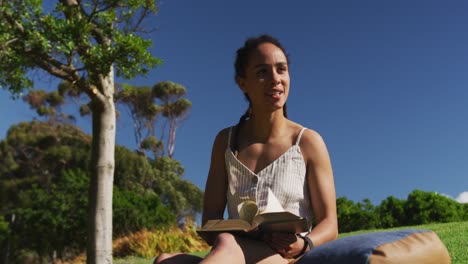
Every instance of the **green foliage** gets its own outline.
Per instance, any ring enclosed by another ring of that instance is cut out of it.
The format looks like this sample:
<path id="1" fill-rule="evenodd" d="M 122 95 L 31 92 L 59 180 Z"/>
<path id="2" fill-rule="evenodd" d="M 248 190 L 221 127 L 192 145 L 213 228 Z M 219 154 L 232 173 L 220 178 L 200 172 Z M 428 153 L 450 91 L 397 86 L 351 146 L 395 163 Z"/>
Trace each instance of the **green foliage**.
<path id="1" fill-rule="evenodd" d="M 154 85 L 152 91 L 154 96 L 159 99 L 162 103 L 163 107 L 163 115 L 169 118 L 182 116 L 192 105 L 190 101 L 182 97 L 186 95 L 186 89 L 182 85 L 169 81 L 164 81 L 166 82 L 161 82 Z"/>
<path id="2" fill-rule="evenodd" d="M 146 155 L 146 151 L 150 150 L 155 158 L 164 155 L 163 135 L 167 127 L 169 134 L 166 139 L 167 155 L 172 158 L 174 150 L 176 131 L 181 122 L 185 117 L 192 104 L 188 99 L 183 98 L 186 94 L 186 89 L 182 85 L 169 81 L 164 81 L 156 84 L 151 88 L 147 86 L 133 86 L 126 84 L 121 84 L 122 88 L 116 95 L 116 101 L 130 110 L 130 115 L 133 121 L 135 139 L 139 150 Z M 156 133 L 156 128 L 159 125 L 163 130 L 158 140 Z M 161 124 L 159 117 L 161 115 L 166 118 L 165 123 Z M 167 122 L 170 126 L 166 126 Z"/>
<path id="3" fill-rule="evenodd" d="M 154 153 L 158 153 L 162 152 L 164 148 L 164 144 L 153 136 L 150 136 L 146 138 L 141 142 L 141 148 L 146 150 L 150 150 Z M 156 154 L 155 157 L 160 156 Z"/>
<path id="4" fill-rule="evenodd" d="M 405 202 L 392 196 L 390 196 L 381 202 L 380 206 L 378 206 L 377 211 L 380 221 L 381 227 L 386 228 L 400 226 L 404 223 L 406 223 L 406 217 L 404 207 Z"/>
<path id="5" fill-rule="evenodd" d="M 203 192 L 191 182 L 182 180 L 181 177 L 184 173 L 184 169 L 179 162 L 168 157 L 160 157 L 153 162 L 153 166 L 156 168 L 157 175 L 154 187 L 154 191 L 159 194 L 164 204 L 166 204 L 173 210 L 178 212 L 177 216 L 179 221 L 184 221 L 185 218 L 195 218 L 197 212 L 200 212 L 202 208 Z"/>
<path id="6" fill-rule="evenodd" d="M 340 232 L 347 232 L 367 229 L 396 227 L 408 225 L 413 225 L 462 221 L 466 220 L 468 204 L 462 204 L 445 196 L 432 192 L 426 192 L 419 190 L 415 190 L 408 195 L 408 200 L 401 200 L 391 196 L 383 200 L 379 206 L 374 207 L 368 199 L 364 199 L 362 203 L 355 204 L 354 202 L 342 197 L 337 199 L 337 206 L 339 229 Z"/>
<path id="7" fill-rule="evenodd" d="M 164 107 L 163 115 L 167 117 L 170 117 L 171 115 L 176 116 L 180 116 L 184 114 L 187 110 L 191 108 L 192 104 L 191 103 L 188 99 L 182 98 L 178 100 L 171 104 L 167 104 L 165 108 Z"/>
<path id="8" fill-rule="evenodd" d="M 154 156 L 157 158 L 160 148 L 156 146 L 162 146 L 162 142 L 156 139 L 156 121 L 162 110 L 160 106 L 154 102 L 154 97 L 152 94 L 151 88 L 147 86 L 137 87 L 131 86 L 127 84 L 122 84 L 122 89 L 117 93 L 115 98 L 118 103 L 128 108 L 131 117 L 133 121 L 135 140 L 140 152 L 145 153 L 145 150 L 153 150 Z"/>
<path id="9" fill-rule="evenodd" d="M 10 236 L 12 256 L 24 258 L 19 252 L 36 252 L 37 257 L 47 257 L 55 250 L 58 257 L 72 255 L 84 250 L 86 236 L 86 223 L 87 197 L 89 180 L 90 146 L 91 138 L 75 126 L 34 121 L 29 123 L 21 123 L 10 128 L 6 138 L 0 144 L 0 245 L 4 236 Z M 175 223 L 176 217 L 193 217 L 201 211 L 202 192 L 194 185 L 180 178 L 184 171 L 179 162 L 168 158 L 164 158 L 152 161 L 121 146 L 116 146 L 116 164 L 114 189 L 114 235 L 118 236 L 146 228 L 155 228 Z M 10 225 L 4 233 L 4 219 L 10 219 L 13 214 L 15 219 L 14 225 Z M 46 233 L 48 240 L 43 242 Z M 169 194 L 172 190 L 176 194 Z"/>
<path id="10" fill-rule="evenodd" d="M 464 203 L 463 206 L 463 213 L 464 211 L 463 215 L 463 219 L 464 221 L 468 221 L 468 203 Z"/>
<path id="11" fill-rule="evenodd" d="M 29 59 L 19 55 L 16 50 L 19 41 L 18 30 L 11 24 L 6 22 L 4 18 L 14 17 L 19 13 L 24 13 L 20 19 L 25 21 L 21 26 L 22 28 L 29 27 L 34 22 L 28 20 L 35 16 L 34 13 L 40 13 L 42 8 L 35 6 L 28 12 L 26 12 L 28 4 L 18 0 L 21 4 L 14 5 L 11 1 L 5 1 L 0 8 L 1 15 L 0 32 L 0 43 L 2 43 L 0 53 L 0 57 L 2 62 L 0 65 L 0 87 L 7 88 L 13 93 L 17 93 L 24 88 L 32 87 L 32 80 L 23 77 L 27 71 L 33 68 L 33 64 Z M 35 45 L 33 36 L 24 34 L 25 41 L 22 44 L 23 48 L 33 49 Z"/>
<path id="12" fill-rule="evenodd" d="M 181 179 L 185 170 L 178 161 L 167 157 L 160 157 L 155 160 L 150 161 L 142 155 L 138 155 L 124 148 L 117 146 L 115 156 L 116 161 L 115 178 L 115 185 L 139 193 L 143 193 L 149 190 L 157 194 L 160 198 L 162 203 L 170 209 L 176 215 L 178 220 L 182 221 L 186 218 L 195 218 L 202 208 L 203 193 L 199 188 L 189 181 Z"/>
<path id="13" fill-rule="evenodd" d="M 147 86 L 135 87 L 122 83 L 123 89 L 116 94 L 116 101 L 127 104 L 131 111 L 131 114 L 151 120 L 156 117 L 153 117 L 160 112 L 159 108 L 154 102 L 151 89 Z"/>
<path id="14" fill-rule="evenodd" d="M 114 102 L 108 102 L 106 98 L 112 98 L 114 93 L 114 68 L 117 75 L 126 78 L 132 78 L 140 74 L 144 74 L 161 62 L 148 52 L 152 42 L 139 35 L 143 31 L 141 25 L 145 18 L 157 11 L 155 0 L 69 1 L 57 1 L 54 6 L 50 6 L 50 0 L 45 3 L 41 0 L 25 0 L 21 1 L 1 1 L 0 8 L 0 80 L 0 88 L 7 89 L 17 97 L 26 89 L 34 87 L 31 71 L 39 69 L 48 74 L 68 82 L 89 96 L 92 102 L 91 108 L 95 121 L 101 118 L 109 121 L 106 127 L 103 122 L 94 122 L 93 135 L 103 134 L 107 141 L 115 141 L 115 133 L 109 127 L 115 128 L 114 110 Z M 95 188 L 90 188 L 90 232 L 88 258 L 90 262 L 102 261 L 110 256 L 110 229 L 103 226 L 111 227 L 112 223 L 108 217 L 104 217 L 103 221 L 93 221 L 103 213 L 112 213 L 109 202 L 102 208 L 96 209 L 101 200 L 110 201 L 114 162 L 114 144 L 102 144 L 102 137 L 95 137 L 93 141 L 92 168 L 104 168 L 93 170 L 91 183 Z M 56 107 L 62 103 L 62 93 L 51 93 L 45 100 L 50 106 L 42 104 L 36 109 L 40 115 L 53 116 L 57 114 Z M 47 171 L 38 173 L 37 178 L 50 182 L 57 174 Z M 98 184 L 92 184 L 102 178 L 109 179 Z M 33 151 L 39 158 L 43 158 L 43 153 Z M 104 254 L 95 254 L 99 246 Z M 56 148 L 54 155 L 65 150 Z M 58 162 L 63 163 L 64 159 L 58 156 Z M 106 165 L 100 162 L 105 159 Z M 26 156 L 31 151 L 27 149 Z M 81 113 L 86 113 L 84 108 Z"/>
<path id="15" fill-rule="evenodd" d="M 378 218 L 375 212 L 375 208 L 371 203 L 369 199 L 365 199 L 360 203 L 355 204 L 354 202 L 344 197 L 337 198 L 337 212 L 339 227 L 339 232 L 347 232 L 355 230 L 376 228 L 379 224 Z"/>
<path id="16" fill-rule="evenodd" d="M 179 98 L 185 95 L 186 94 L 186 90 L 182 85 L 169 81 L 163 81 L 165 82 L 160 82 L 154 85 L 153 88 L 153 92 L 154 96 L 164 102 L 171 102 L 171 100 Z"/>
<path id="17" fill-rule="evenodd" d="M 10 234 L 10 232 L 9 223 L 5 220 L 4 216 L 0 215 L 0 248 L 6 248 L 7 241 Z"/>
<path id="18" fill-rule="evenodd" d="M 152 192 L 138 193 L 132 191 L 124 190 L 114 187 L 113 204 L 113 216 L 115 225 L 114 228 L 114 236 L 119 236 L 145 228 L 153 228 L 165 226 L 169 223 L 174 222 L 175 218 L 174 214 L 167 208 L 163 206 L 158 196 Z"/>
<path id="19" fill-rule="evenodd" d="M 65 98 L 61 91 L 56 91 L 48 92 L 39 89 L 30 91 L 22 98 L 30 105 L 31 109 L 35 109 L 37 114 L 42 117 L 46 117 L 44 119 L 51 123 L 70 123 L 70 121 L 75 121 L 75 117 L 72 115 L 68 115 L 62 112 L 61 108 L 65 103 Z M 60 90 L 60 84 L 59 87 Z"/>
<path id="20" fill-rule="evenodd" d="M 56 250 L 60 259 L 66 249 L 79 252 L 85 243 L 86 233 L 86 218 L 87 196 L 82 194 L 86 192 L 89 181 L 89 177 L 83 171 L 64 171 L 56 181 L 45 188 L 39 186 L 34 184 L 28 189 L 21 190 L 18 195 L 19 199 L 15 208 L 11 210 L 9 214 L 15 215 L 15 222 L 12 228 L 15 235 L 15 248 L 24 248 L 35 251 L 40 256 L 47 256 Z M 47 239 L 43 239 L 45 234 L 47 234 Z"/>
<path id="21" fill-rule="evenodd" d="M 420 224 L 424 224 L 436 222 L 451 222 L 463 220 L 463 206 L 459 203 L 449 198 L 433 192 L 426 192 L 419 190 L 415 190 L 410 193 L 405 204 L 405 213 L 407 216 L 407 224 L 411 225 Z"/>
<path id="22" fill-rule="evenodd" d="M 23 89 L 32 87 L 33 83 L 27 73 L 35 68 L 39 68 L 51 74 L 64 80 L 77 80 L 76 71 L 86 73 L 77 78 L 91 77 L 87 81 L 94 82 L 97 75 L 107 76 L 111 65 L 115 65 L 117 75 L 129 79 L 141 74 L 145 74 L 152 68 L 160 63 L 159 59 L 153 57 L 148 51 L 152 44 L 152 40 L 147 40 L 137 33 L 142 31 L 141 24 L 144 18 L 157 12 L 156 0 L 83 1 L 78 1 L 74 4 L 59 3 L 53 8 L 44 8 L 44 3 L 40 0 L 25 0 L 23 1 L 3 1 L 0 10 L 0 59 L 2 63 L 0 67 L 0 86 L 8 89 L 14 94 L 19 94 Z"/>

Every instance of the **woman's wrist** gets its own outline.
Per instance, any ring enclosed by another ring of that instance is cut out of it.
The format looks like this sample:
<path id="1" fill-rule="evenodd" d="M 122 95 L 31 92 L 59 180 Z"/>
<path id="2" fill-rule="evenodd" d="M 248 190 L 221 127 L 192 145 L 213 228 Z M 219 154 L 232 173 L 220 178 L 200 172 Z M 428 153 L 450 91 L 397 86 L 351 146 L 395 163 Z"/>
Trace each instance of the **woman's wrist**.
<path id="1" fill-rule="evenodd" d="M 301 256 L 307 252 L 307 251 L 312 249 L 313 247 L 313 242 L 307 236 L 303 236 L 299 234 L 298 233 L 297 237 L 302 239 L 303 241 L 303 246 L 301 250 L 294 258 L 297 258 Z"/>
<path id="2" fill-rule="evenodd" d="M 311 239 L 306 235 L 304 236 L 300 236 L 304 241 L 307 244 L 308 250 L 306 248 L 306 252 L 307 251 L 311 250 L 314 246 L 314 245 Z"/>
<path id="3" fill-rule="evenodd" d="M 302 239 L 303 241 L 303 246 L 300 252 L 294 256 L 292 257 L 296 259 L 297 258 L 303 255 L 306 251 L 308 246 L 306 241 L 303 239 L 302 236 L 298 235 L 298 238 L 302 238 L 301 241 Z"/>

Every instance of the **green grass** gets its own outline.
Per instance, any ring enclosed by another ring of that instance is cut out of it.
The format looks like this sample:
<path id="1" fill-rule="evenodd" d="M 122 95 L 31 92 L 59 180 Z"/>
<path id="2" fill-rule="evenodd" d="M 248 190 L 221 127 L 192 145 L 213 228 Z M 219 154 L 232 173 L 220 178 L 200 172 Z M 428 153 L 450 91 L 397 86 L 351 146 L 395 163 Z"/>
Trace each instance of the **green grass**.
<path id="1" fill-rule="evenodd" d="M 135 257 L 126 257 L 128 258 L 120 259 L 114 259 L 113 262 L 115 264 L 151 264 L 153 261 L 153 259 L 148 260 L 148 259 L 141 258 Z"/>
<path id="2" fill-rule="evenodd" d="M 468 263 L 468 221 L 461 222 L 438 224 L 431 224 L 407 227 L 403 227 L 388 229 L 382 229 L 358 231 L 354 232 L 340 234 L 339 238 L 353 235 L 374 232 L 393 230 L 410 229 L 426 229 L 434 231 L 444 243 L 448 250 L 452 260 L 452 264 L 464 264 Z M 113 263 L 120 264 L 151 264 L 154 259 L 146 259 L 133 257 L 129 257 L 124 259 L 115 259 Z M 207 252 L 201 252 L 197 255 L 203 256 Z"/>

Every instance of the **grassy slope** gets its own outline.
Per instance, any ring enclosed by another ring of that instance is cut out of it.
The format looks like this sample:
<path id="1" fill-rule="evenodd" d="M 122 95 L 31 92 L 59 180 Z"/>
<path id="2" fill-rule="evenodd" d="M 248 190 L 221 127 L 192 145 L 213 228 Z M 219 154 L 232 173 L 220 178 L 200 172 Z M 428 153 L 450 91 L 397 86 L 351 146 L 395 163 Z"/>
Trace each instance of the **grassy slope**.
<path id="1" fill-rule="evenodd" d="M 464 264 L 468 263 L 468 221 L 460 222 L 440 224 L 432 224 L 407 227 L 402 227 L 384 230 L 412 229 L 426 229 L 433 230 L 441 239 L 447 248 L 452 259 L 452 264 Z M 153 261 L 134 257 L 130 257 L 125 259 L 115 259 L 114 264 L 149 264 Z M 381 229 L 379 230 L 368 230 L 346 233 L 340 234 L 340 238 L 351 235 L 358 234 L 381 231 L 385 231 Z"/>

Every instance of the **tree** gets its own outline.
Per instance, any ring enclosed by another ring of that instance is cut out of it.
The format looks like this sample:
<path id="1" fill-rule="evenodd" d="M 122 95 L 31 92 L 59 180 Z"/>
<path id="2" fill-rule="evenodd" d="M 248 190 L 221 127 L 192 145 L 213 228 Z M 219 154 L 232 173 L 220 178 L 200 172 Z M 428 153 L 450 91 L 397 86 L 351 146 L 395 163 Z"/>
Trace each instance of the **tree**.
<path id="1" fill-rule="evenodd" d="M 87 201 L 86 189 L 89 184 L 90 151 L 91 137 L 73 125 L 67 124 L 34 121 L 17 124 L 9 128 L 6 138 L 0 142 L 0 255 L 4 255 L 5 262 L 18 263 L 18 252 L 27 251 L 36 253 L 38 257 L 47 262 L 63 257 L 62 261 L 69 259 L 85 250 L 86 226 L 85 210 Z M 201 211 L 202 192 L 195 186 L 180 179 L 184 170 L 177 161 L 165 157 L 156 163 L 139 154 L 117 144 L 115 156 L 116 168 L 114 185 L 113 206 L 114 210 L 113 219 L 114 237 L 124 235 L 128 232 L 135 232 L 144 228 L 151 229 L 158 228 L 175 223 L 176 217 L 183 213 L 187 216 L 192 216 Z M 48 241 L 43 241 L 46 232 Z"/>
<path id="2" fill-rule="evenodd" d="M 126 84 L 122 84 L 123 89 L 118 92 L 116 96 L 116 101 L 124 105 L 129 110 L 129 114 L 133 120 L 134 134 L 137 147 L 140 152 L 146 154 L 145 150 L 148 149 L 152 150 L 154 158 L 158 157 L 160 152 L 163 147 L 161 141 L 157 140 L 156 133 L 156 123 L 158 115 L 162 112 L 162 108 L 154 102 L 155 99 L 152 91 L 150 87 L 146 86 L 139 87 Z"/>
<path id="3" fill-rule="evenodd" d="M 127 79 L 146 72 L 160 62 L 147 51 L 152 42 L 144 39 L 137 34 L 142 31 L 142 23 L 146 17 L 156 12 L 155 0 L 60 0 L 53 10 L 45 9 L 41 0 L 6 1 L 0 0 L 0 86 L 15 95 L 19 95 L 25 89 L 33 87 L 33 78 L 32 71 L 37 69 L 74 85 L 90 98 L 93 128 L 91 163 L 91 179 L 89 193 L 89 221 L 87 263 L 112 263 L 112 185 L 113 181 L 116 117 L 114 99 L 114 68 L 117 75 Z"/>
<path id="4" fill-rule="evenodd" d="M 9 224 L 7 221 L 5 221 L 4 217 L 0 215 L 0 248 L 2 248 L 6 249 L 4 255 L 2 253 L 4 253 L 0 251 L 0 261 L 3 261 L 4 263 L 8 262 L 6 260 L 8 257 L 7 253 L 9 249 L 9 246 L 8 241 L 10 233 Z"/>
<path id="5" fill-rule="evenodd" d="M 405 201 L 396 198 L 392 196 L 389 196 L 381 202 L 381 203 L 377 208 L 377 214 L 379 215 L 381 227 L 386 228 L 396 227 L 404 225 L 406 219 L 404 209 L 404 205 Z"/>
<path id="6" fill-rule="evenodd" d="M 379 226 L 378 218 L 375 212 L 375 208 L 369 199 L 365 199 L 361 202 L 355 203 L 345 197 L 341 197 L 337 199 L 337 214 L 339 226 L 339 232 L 347 232 L 375 228 Z"/>
<path id="7" fill-rule="evenodd" d="M 28 92 L 28 94 L 23 97 L 24 101 L 28 102 L 31 108 L 36 110 L 37 114 L 46 118 L 50 123 L 61 122 L 65 123 L 69 121 L 73 121 L 76 119 L 71 115 L 66 115 L 61 112 L 61 107 L 65 102 L 64 97 L 60 95 L 57 91 L 47 92 L 44 90 L 40 89 L 38 90 L 33 90 Z"/>
<path id="8" fill-rule="evenodd" d="M 156 179 L 157 181 L 154 185 L 154 189 L 160 196 L 164 204 L 177 213 L 177 219 L 179 224 L 181 224 L 188 218 L 194 219 L 197 213 L 201 211 L 202 208 L 203 192 L 191 182 L 186 180 L 182 180 L 181 178 L 184 172 L 183 168 L 179 162 L 169 157 L 160 157 L 154 160 L 153 165 L 157 173 Z"/>
<path id="9" fill-rule="evenodd" d="M 11 221 L 9 242 L 6 247 L 0 247 L 5 255 L 5 264 L 10 260 L 14 262 L 21 249 L 32 250 L 37 253 L 40 258 L 51 258 L 53 252 L 57 252 L 57 257 L 61 258 L 64 252 L 78 251 L 82 252 L 86 236 L 85 222 L 87 198 L 86 189 L 89 185 L 89 173 L 83 172 L 89 168 L 90 138 L 74 126 L 35 121 L 28 123 L 21 123 L 10 128 L 7 135 L 6 139 L 0 142 L 0 208 L 0 214 Z M 45 233 L 48 239 L 44 240 Z"/>
<path id="10" fill-rule="evenodd" d="M 168 133 L 165 146 L 166 146 L 167 155 L 172 158 L 174 153 L 175 145 L 176 131 L 182 121 L 183 121 L 192 105 L 188 99 L 183 98 L 186 94 L 186 90 L 182 85 L 169 81 L 164 81 L 156 84 L 151 88 L 147 86 L 133 86 L 126 84 L 122 84 L 122 89 L 116 94 L 116 100 L 127 108 L 133 121 L 134 130 L 136 143 L 139 150 L 146 155 L 145 149 L 153 152 L 153 157 L 156 158 L 164 154 L 164 146 L 163 142 L 165 134 L 164 133 L 167 127 Z M 157 122 L 161 114 L 168 121 L 160 126 L 162 131 L 158 138 L 156 133 Z"/>
<path id="11" fill-rule="evenodd" d="M 115 184 L 120 188 L 130 190 L 136 193 L 143 194 L 150 190 L 158 195 L 163 205 L 168 207 L 177 217 L 178 223 L 182 222 L 188 218 L 195 219 L 202 209 L 203 192 L 196 185 L 189 181 L 183 179 L 184 170 L 179 161 L 165 156 L 152 160 L 120 146 L 116 146 L 116 161 Z"/>
<path id="12" fill-rule="evenodd" d="M 163 206 L 158 196 L 152 192 L 139 193 L 128 190 L 122 190 L 116 186 L 114 189 L 115 193 L 114 198 L 114 214 L 113 216 L 116 222 L 120 222 L 120 224 L 116 226 L 115 231 L 117 234 L 122 235 L 148 228 L 167 226 L 167 223 L 173 223 L 175 219 L 175 215 L 166 207 Z"/>
<path id="13" fill-rule="evenodd" d="M 85 242 L 86 234 L 85 220 L 87 199 L 82 194 L 88 184 L 89 178 L 83 171 L 77 170 L 75 171 L 63 171 L 54 183 L 49 184 L 48 188 L 34 184 L 30 188 L 21 190 L 19 194 L 19 201 L 16 208 L 12 210 L 17 219 L 13 228 L 15 233 L 16 247 L 21 247 L 33 250 L 38 254 L 40 259 L 48 258 L 54 263 L 55 257 L 53 252 L 57 252 L 57 258 L 63 261 L 65 250 L 79 252 Z M 44 239 L 44 234 L 47 234 L 47 239 Z"/>
<path id="14" fill-rule="evenodd" d="M 172 158 L 174 151 L 175 147 L 175 143 L 176 131 L 179 126 L 181 122 L 186 116 L 188 112 L 192 105 L 190 101 L 183 97 L 186 93 L 186 89 L 182 85 L 174 83 L 170 81 L 166 81 L 164 82 L 159 82 L 153 86 L 153 94 L 162 102 L 163 114 L 168 120 L 169 126 L 169 134 L 167 140 L 167 148 L 168 156 Z"/>
<path id="15" fill-rule="evenodd" d="M 378 216 L 376 213 L 375 207 L 367 197 L 360 202 L 357 203 L 358 211 L 359 212 L 357 217 L 360 227 L 360 229 L 369 229 L 376 228 L 380 225 Z"/>
<path id="16" fill-rule="evenodd" d="M 339 232 L 348 232 L 350 231 L 357 230 L 358 226 L 357 227 L 355 221 L 354 216 L 356 215 L 357 207 L 355 203 L 351 200 L 350 200 L 345 197 L 340 197 L 336 199 L 337 209 L 337 215 Z"/>
<path id="17" fill-rule="evenodd" d="M 419 190 L 414 190 L 409 194 L 404 206 L 406 216 L 408 225 L 413 225 L 426 224 L 436 222 L 450 222 L 463 220 L 463 206 L 454 200 L 434 192 L 426 192 Z"/>

